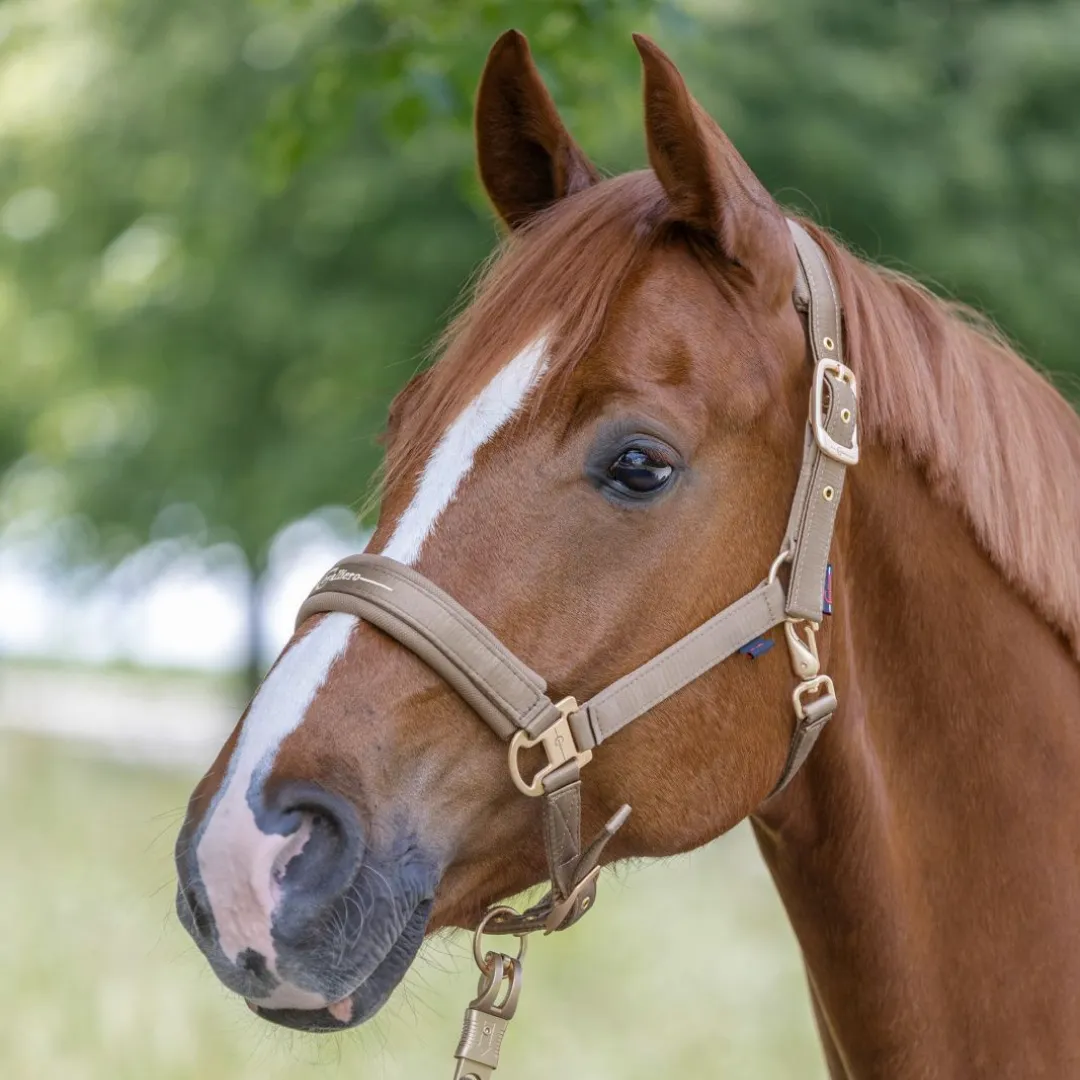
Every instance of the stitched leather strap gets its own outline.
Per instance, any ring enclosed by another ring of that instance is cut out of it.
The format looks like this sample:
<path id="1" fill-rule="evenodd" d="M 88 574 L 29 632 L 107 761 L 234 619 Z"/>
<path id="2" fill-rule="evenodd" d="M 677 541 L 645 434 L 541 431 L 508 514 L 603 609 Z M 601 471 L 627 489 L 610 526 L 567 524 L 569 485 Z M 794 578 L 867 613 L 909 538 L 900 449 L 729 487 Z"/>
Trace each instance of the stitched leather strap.
<path id="1" fill-rule="evenodd" d="M 779 580 L 760 585 L 645 664 L 597 694 L 568 718 L 575 741 L 581 750 L 593 748 L 736 652 L 741 646 L 779 624 L 784 619 L 784 592 Z"/>
<path id="2" fill-rule="evenodd" d="M 316 612 L 345 611 L 367 620 L 412 651 L 438 672 L 504 741 L 520 729 L 536 736 L 561 716 L 546 693 L 546 683 L 516 657 L 468 611 L 431 582 L 402 564 L 378 555 L 362 554 L 343 559 L 321 579 L 299 610 L 297 626 Z M 568 717 L 578 750 L 591 749 L 734 653 L 742 645 L 784 621 L 784 589 L 778 580 L 760 585 L 645 664 L 596 695 Z"/>
<path id="3" fill-rule="evenodd" d="M 826 569 L 845 472 L 845 464 L 821 450 L 810 418 L 807 425 L 802 466 L 785 538 L 785 547 L 791 553 L 792 568 L 786 603 L 788 616 L 817 622 L 821 621 Z M 798 294 L 806 305 L 808 337 L 815 370 L 814 379 L 822 378 L 829 395 L 823 423 L 825 431 L 836 444 L 851 451 L 856 445 L 857 404 L 853 387 L 835 373 L 822 369 L 822 361 L 843 364 L 842 313 L 831 272 L 821 248 L 798 223 L 788 220 L 803 277 Z"/>
<path id="4" fill-rule="evenodd" d="M 822 608 L 827 564 L 846 471 L 845 465 L 821 452 L 817 445 L 812 428 L 808 423 L 804 445 L 804 455 L 796 498 L 793 503 L 786 534 L 786 547 L 792 554 L 792 566 L 786 601 L 786 612 L 791 617 L 820 623 L 823 613 Z M 850 385 L 826 372 L 824 378 L 829 391 L 824 427 L 831 436 L 843 445 L 854 429 L 856 399 Z M 841 418 L 846 415 L 852 419 L 846 421 Z"/>
<path id="5" fill-rule="evenodd" d="M 786 761 L 779 780 L 771 793 L 770 797 L 779 793 L 790 783 L 809 755 L 825 726 L 837 708 L 837 700 L 833 694 L 824 694 L 805 706 L 805 716 L 797 722 Z"/>
<path id="6" fill-rule="evenodd" d="M 544 730 L 561 716 L 546 694 L 546 683 L 507 649 L 482 623 L 441 589 L 405 565 L 379 555 L 361 554 L 344 559 L 322 577 L 298 611 L 297 625 L 318 612 L 344 611 L 366 620 L 412 651 L 447 681 L 500 738 L 507 740 L 520 728 Z"/>
<path id="7" fill-rule="evenodd" d="M 816 362 L 824 356 L 843 357 L 842 332 L 842 310 L 828 263 L 820 247 L 798 222 L 788 219 L 788 224 L 796 249 L 806 288 L 803 294 L 806 298 L 812 354 Z M 833 342 L 832 346 L 824 345 L 827 338 Z"/>
<path id="8" fill-rule="evenodd" d="M 496 915 L 487 926 L 491 933 L 515 934 L 530 933 L 540 929 L 549 932 L 568 928 L 589 911 L 595 901 L 597 880 L 602 852 L 629 815 L 631 809 L 625 804 L 607 823 L 585 851 L 576 858 L 572 876 L 560 887 L 552 878 L 552 889 L 540 902 L 524 912 L 511 916 Z M 549 850 L 549 866 L 552 857 Z M 580 805 L 575 812 L 580 814 Z"/>

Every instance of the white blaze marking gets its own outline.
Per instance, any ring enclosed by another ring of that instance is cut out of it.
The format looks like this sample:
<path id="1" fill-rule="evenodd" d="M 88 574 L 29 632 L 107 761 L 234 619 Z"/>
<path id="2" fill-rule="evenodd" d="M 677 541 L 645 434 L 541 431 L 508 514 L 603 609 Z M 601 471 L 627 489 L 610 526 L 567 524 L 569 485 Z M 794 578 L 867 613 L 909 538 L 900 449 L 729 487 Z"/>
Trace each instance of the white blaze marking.
<path id="1" fill-rule="evenodd" d="M 344 613 L 330 613 L 313 630 L 290 647 L 261 686 L 249 710 L 224 782 L 211 809 L 197 849 L 198 866 L 217 925 L 220 948 L 232 962 L 248 947 L 263 955 L 272 974 L 278 975 L 272 932 L 272 916 L 278 897 L 274 871 L 300 852 L 304 839 L 266 834 L 260 829 L 246 797 L 256 770 L 269 772 L 282 741 L 299 727 L 334 663 L 343 654 L 356 619 Z M 542 336 L 517 354 L 470 403 L 444 433 L 427 462 L 411 502 L 401 516 L 382 554 L 409 565 L 416 561 L 424 543 L 473 465 L 476 452 L 514 416 L 546 367 L 546 339 Z M 275 1008 L 318 1008 L 329 1004 L 318 995 L 283 982 L 260 1004 Z M 330 1010 L 343 1021 L 352 1002 L 336 1002 Z"/>
<path id="2" fill-rule="evenodd" d="M 453 499 L 462 480 L 471 469 L 476 452 L 512 418 L 546 367 L 546 337 L 541 337 L 521 351 L 461 413 L 443 435 L 430 456 L 411 502 L 399 519 L 392 535 L 381 554 L 409 565 L 414 564 L 440 516 Z"/>
<path id="3" fill-rule="evenodd" d="M 222 951 L 232 962 L 248 947 L 264 955 L 270 971 L 276 974 L 276 956 L 271 934 L 271 918 L 277 899 L 274 869 L 296 853 L 296 837 L 267 834 L 260 829 L 246 797 L 256 769 L 268 771 L 283 740 L 298 727 L 336 660 L 343 654 L 356 619 L 345 613 L 331 613 L 287 650 L 261 686 L 248 711 L 224 781 L 197 846 L 198 867 L 213 912 Z"/>

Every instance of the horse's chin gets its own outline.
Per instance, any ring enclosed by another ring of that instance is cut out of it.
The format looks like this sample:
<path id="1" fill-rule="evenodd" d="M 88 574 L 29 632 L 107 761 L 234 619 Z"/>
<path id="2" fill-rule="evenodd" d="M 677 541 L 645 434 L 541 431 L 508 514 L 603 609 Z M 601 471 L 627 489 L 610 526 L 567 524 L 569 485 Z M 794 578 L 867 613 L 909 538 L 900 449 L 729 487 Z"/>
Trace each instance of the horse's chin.
<path id="1" fill-rule="evenodd" d="M 387 1001 L 410 967 L 422 943 L 432 904 L 429 899 L 419 904 L 384 958 L 364 981 L 350 993 L 330 1004 L 319 1008 L 277 1008 L 248 999 L 249 1008 L 261 1018 L 292 1029 L 315 1033 L 336 1032 L 360 1025 L 377 1013 Z"/>

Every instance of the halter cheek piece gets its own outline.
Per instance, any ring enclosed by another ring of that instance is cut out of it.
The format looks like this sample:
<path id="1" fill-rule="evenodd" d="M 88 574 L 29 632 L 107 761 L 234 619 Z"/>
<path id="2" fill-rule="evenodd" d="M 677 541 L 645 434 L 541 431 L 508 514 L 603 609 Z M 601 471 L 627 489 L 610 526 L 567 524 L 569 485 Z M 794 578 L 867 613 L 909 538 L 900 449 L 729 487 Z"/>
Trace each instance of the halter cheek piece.
<path id="1" fill-rule="evenodd" d="M 582 850 L 580 771 L 591 759 L 595 747 L 755 639 L 782 623 L 797 683 L 793 693 L 795 728 L 785 765 L 773 793 L 781 791 L 800 768 L 837 705 L 831 678 L 821 672 L 814 635 L 822 616 L 829 553 L 846 467 L 858 461 L 855 378 L 843 361 L 841 310 L 831 271 L 820 247 L 797 223 L 789 222 L 802 272 L 794 293 L 795 307 L 806 311 L 814 372 L 801 471 L 780 553 L 761 584 L 649 661 L 580 705 L 571 696 L 554 703 L 547 695 L 545 681 L 514 656 L 485 626 L 442 590 L 409 567 L 379 555 L 360 554 L 341 561 L 322 578 L 300 608 L 297 625 L 318 612 L 353 613 L 389 635 L 435 670 L 509 747 L 509 768 L 514 783 L 525 795 L 543 797 L 545 842 L 552 888 L 540 903 L 520 915 L 504 909 L 489 920 L 488 932 L 518 933 L 561 930 L 575 923 L 594 903 L 602 850 L 630 813 L 624 805 L 586 849 Z M 520 752 L 535 747 L 543 748 L 548 762 L 529 780 L 520 772 Z M 784 562 L 792 564 L 786 590 L 777 574 Z"/>

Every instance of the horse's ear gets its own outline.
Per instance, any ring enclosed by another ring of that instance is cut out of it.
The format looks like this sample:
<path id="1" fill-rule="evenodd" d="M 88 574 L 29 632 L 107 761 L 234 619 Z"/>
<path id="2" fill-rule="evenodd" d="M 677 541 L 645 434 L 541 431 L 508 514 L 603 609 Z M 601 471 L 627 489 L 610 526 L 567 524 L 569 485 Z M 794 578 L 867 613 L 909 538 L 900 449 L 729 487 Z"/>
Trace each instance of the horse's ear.
<path id="1" fill-rule="evenodd" d="M 532 215 L 565 196 L 583 190 L 600 180 L 600 175 L 567 132 L 534 63 L 524 34 L 510 29 L 497 40 L 490 53 L 479 87 L 475 120 L 479 170 L 489 196 L 499 214 L 511 229 L 519 226 Z"/>
<path id="2" fill-rule="evenodd" d="M 633 35 L 643 63 L 646 132 L 649 160 L 669 199 L 675 219 L 714 237 L 725 257 L 745 268 L 775 306 L 790 302 L 796 272 L 795 249 L 782 211 L 736 150 L 726 135 L 691 95 L 676 65 L 648 36 Z"/>

